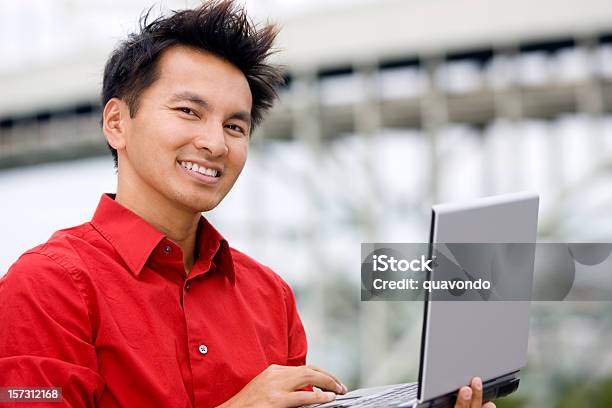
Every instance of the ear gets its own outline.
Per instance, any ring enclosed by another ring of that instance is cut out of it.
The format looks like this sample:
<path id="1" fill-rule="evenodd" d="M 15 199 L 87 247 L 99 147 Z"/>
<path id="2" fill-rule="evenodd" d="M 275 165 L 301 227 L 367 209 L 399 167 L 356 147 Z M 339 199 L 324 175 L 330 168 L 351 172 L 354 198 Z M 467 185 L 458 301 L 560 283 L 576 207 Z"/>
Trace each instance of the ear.
<path id="1" fill-rule="evenodd" d="M 126 132 L 130 118 L 129 113 L 129 108 L 125 102 L 118 98 L 111 98 L 105 105 L 102 116 L 103 122 L 102 130 L 109 145 L 118 151 L 124 149 L 126 144 Z"/>

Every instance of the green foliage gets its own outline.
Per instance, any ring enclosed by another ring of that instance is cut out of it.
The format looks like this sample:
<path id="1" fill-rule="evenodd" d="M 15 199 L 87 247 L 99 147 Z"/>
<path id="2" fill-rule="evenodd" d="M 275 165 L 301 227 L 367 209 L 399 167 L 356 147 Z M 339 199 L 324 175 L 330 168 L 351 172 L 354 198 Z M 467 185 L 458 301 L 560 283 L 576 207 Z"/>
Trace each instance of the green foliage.
<path id="1" fill-rule="evenodd" d="M 598 381 L 579 384 L 575 386 L 566 388 L 560 395 L 556 408 L 585 408 L 608 407 L 612 407 L 612 378 L 611 377 Z"/>
<path id="2" fill-rule="evenodd" d="M 528 406 L 526 400 L 522 397 L 515 397 L 509 396 L 511 397 L 503 398 L 494 401 L 497 407 L 498 408 L 523 408 Z"/>

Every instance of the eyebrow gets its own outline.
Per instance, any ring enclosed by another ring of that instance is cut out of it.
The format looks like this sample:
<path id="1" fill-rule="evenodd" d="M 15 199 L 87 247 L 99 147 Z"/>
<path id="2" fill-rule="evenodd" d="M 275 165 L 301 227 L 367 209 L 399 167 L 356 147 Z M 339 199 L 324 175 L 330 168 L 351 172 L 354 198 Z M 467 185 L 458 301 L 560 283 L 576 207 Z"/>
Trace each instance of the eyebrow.
<path id="1" fill-rule="evenodd" d="M 198 105 L 208 111 L 212 110 L 211 104 L 196 94 L 188 91 L 178 93 L 174 94 L 170 99 L 170 102 L 188 101 Z M 246 111 L 237 111 L 232 113 L 229 117 L 229 119 L 235 119 L 240 120 L 246 122 L 250 127 L 251 123 L 251 113 Z"/>

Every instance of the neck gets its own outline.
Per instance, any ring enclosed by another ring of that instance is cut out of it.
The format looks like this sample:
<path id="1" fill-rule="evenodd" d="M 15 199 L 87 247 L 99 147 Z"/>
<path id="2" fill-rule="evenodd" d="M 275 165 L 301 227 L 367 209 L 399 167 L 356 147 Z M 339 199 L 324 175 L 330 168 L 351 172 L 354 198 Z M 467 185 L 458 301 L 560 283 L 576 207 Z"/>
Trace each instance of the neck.
<path id="1" fill-rule="evenodd" d="M 190 211 L 180 205 L 168 199 L 145 183 L 130 183 L 127 178 L 118 177 L 118 183 L 115 201 L 136 214 L 165 235 L 170 240 L 175 243 L 181 248 L 186 275 L 190 271 L 195 261 L 194 257 L 197 229 L 201 213 Z"/>

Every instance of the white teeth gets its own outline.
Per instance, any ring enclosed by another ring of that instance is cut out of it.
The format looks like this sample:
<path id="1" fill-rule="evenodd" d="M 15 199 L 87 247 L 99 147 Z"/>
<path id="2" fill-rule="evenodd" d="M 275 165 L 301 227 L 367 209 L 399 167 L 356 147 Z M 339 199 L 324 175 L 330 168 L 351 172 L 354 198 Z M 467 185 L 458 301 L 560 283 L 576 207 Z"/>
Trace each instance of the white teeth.
<path id="1" fill-rule="evenodd" d="M 198 172 L 205 175 L 213 177 L 216 176 L 216 171 L 214 170 L 202 167 L 199 167 Z"/>
<path id="2" fill-rule="evenodd" d="M 183 167 L 189 170 L 198 172 L 205 175 L 212 177 L 216 177 L 218 173 L 218 171 L 213 169 L 209 169 L 202 166 L 197 165 L 199 164 L 189 162 L 181 161 L 180 163 L 182 167 Z"/>

